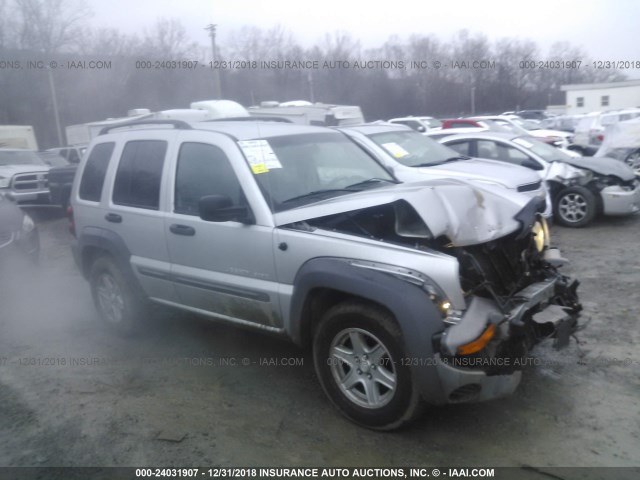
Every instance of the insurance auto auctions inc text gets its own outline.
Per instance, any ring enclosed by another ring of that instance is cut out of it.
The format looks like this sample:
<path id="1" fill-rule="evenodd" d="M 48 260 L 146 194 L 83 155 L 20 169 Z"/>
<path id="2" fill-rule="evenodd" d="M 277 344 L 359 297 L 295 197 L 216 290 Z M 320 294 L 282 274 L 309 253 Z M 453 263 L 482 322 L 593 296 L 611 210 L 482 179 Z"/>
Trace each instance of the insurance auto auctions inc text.
<path id="1" fill-rule="evenodd" d="M 453 478 L 472 477 L 482 477 L 491 478 L 495 476 L 495 471 L 491 468 L 459 468 L 461 469 L 449 468 L 440 470 L 436 468 L 260 468 L 258 472 L 258 477 L 269 478 L 390 478 L 435 478 L 440 476 Z"/>

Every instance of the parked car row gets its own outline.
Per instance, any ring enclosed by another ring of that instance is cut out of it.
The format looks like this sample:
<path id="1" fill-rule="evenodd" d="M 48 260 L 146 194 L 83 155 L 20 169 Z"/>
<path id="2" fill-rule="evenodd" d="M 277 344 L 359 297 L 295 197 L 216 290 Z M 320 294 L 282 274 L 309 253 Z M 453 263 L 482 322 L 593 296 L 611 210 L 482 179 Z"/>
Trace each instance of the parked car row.
<path id="1" fill-rule="evenodd" d="M 574 144 L 584 155 L 594 155 L 602 144 L 605 137 L 605 129 L 618 123 L 640 117 L 640 108 L 636 108 L 610 112 L 595 112 L 587 114 L 581 117 L 575 127 Z"/>
<path id="2" fill-rule="evenodd" d="M 636 176 L 640 177 L 640 117 L 634 119 L 615 123 L 606 128 L 604 140 L 595 157 L 608 157 L 617 159 L 624 162 L 635 171 Z"/>

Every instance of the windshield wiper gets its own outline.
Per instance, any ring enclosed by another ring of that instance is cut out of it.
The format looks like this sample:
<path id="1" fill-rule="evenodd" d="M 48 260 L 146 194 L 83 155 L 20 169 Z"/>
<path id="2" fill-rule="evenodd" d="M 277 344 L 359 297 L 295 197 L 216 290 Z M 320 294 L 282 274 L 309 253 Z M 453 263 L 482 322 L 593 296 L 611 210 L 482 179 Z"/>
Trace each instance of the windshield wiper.
<path id="1" fill-rule="evenodd" d="M 383 182 L 397 184 L 401 182 L 392 179 L 388 179 L 375 177 L 369 179 L 349 185 L 345 187 L 348 191 L 352 191 L 356 190 L 361 187 L 365 187 L 371 185 L 381 183 Z"/>
<path id="2" fill-rule="evenodd" d="M 346 188 L 340 188 L 338 189 L 324 189 L 310 192 L 287 199 L 282 201 L 281 204 L 289 203 L 295 201 L 322 195 L 325 194 L 346 192 L 351 193 L 354 191 Z"/>
<path id="3" fill-rule="evenodd" d="M 454 156 L 438 162 L 427 162 L 420 164 L 416 165 L 412 165 L 413 168 L 427 167 L 436 166 L 451 162 L 462 160 L 470 160 L 471 158 L 472 157 L 464 156 Z"/>

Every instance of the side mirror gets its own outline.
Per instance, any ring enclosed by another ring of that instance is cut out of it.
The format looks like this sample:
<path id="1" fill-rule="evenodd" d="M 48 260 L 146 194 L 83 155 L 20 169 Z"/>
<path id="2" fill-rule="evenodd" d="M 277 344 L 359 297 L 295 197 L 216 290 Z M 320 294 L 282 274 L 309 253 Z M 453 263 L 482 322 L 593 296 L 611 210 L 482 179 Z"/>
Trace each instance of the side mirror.
<path id="1" fill-rule="evenodd" d="M 543 170 L 543 166 L 542 166 L 537 162 L 531 159 L 526 159 L 522 161 L 521 166 L 531 169 L 539 171 L 539 170 Z"/>
<path id="2" fill-rule="evenodd" d="M 201 197 L 198 204 L 200 218 L 206 221 L 219 222 L 236 221 L 247 224 L 251 224 L 255 222 L 254 218 L 251 211 L 248 206 L 238 206 L 234 207 L 232 201 L 227 195 L 209 195 Z"/>
<path id="3" fill-rule="evenodd" d="M 424 126 L 420 125 L 415 128 L 416 130 L 417 131 L 421 133 L 425 133 L 427 129 Z"/>

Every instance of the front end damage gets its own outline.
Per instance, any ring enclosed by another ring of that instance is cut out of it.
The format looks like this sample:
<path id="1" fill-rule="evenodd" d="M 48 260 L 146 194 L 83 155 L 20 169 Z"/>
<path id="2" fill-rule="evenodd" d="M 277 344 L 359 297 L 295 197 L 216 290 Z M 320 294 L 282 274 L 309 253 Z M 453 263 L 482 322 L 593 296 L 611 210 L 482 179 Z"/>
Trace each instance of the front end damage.
<path id="1" fill-rule="evenodd" d="M 431 322 L 433 335 L 420 347 L 408 352 L 422 358 L 413 366 L 424 399 L 436 404 L 487 400 L 511 394 L 517 386 L 530 349 L 542 339 L 553 338 L 557 347 L 565 346 L 576 327 L 581 307 L 576 293 L 578 282 L 559 272 L 564 261 L 558 250 L 550 247 L 548 227 L 541 213 L 545 205 L 538 200 L 456 182 L 435 182 L 430 189 L 416 186 L 395 187 L 375 200 L 366 195 L 351 198 L 351 208 L 337 212 L 337 206 L 324 201 L 304 211 L 292 212 L 282 219 L 282 227 L 314 234 L 332 241 L 359 237 L 366 240 L 359 252 L 361 259 L 373 263 L 365 266 L 398 277 L 406 277 L 409 283 L 419 283 L 439 312 L 439 317 L 425 318 L 425 312 L 415 312 L 410 322 Z M 397 251 L 387 248 L 385 257 L 368 249 L 371 244 L 402 247 Z M 456 259 L 458 278 L 451 278 L 456 270 L 441 268 L 444 256 L 447 264 Z M 354 251 L 344 250 L 351 259 Z M 426 253 L 417 255 L 410 250 Z"/>
<path id="2" fill-rule="evenodd" d="M 633 170 L 623 163 L 609 158 L 580 158 L 569 162 L 552 162 L 547 179 L 553 197 L 558 196 L 566 187 L 581 186 L 592 192 L 598 202 L 596 211 L 605 215 L 620 216 L 632 214 L 640 212 L 640 181 Z"/>
<path id="3" fill-rule="evenodd" d="M 449 247 L 448 251 L 459 259 L 461 283 L 467 307 L 463 310 L 448 310 L 444 321 L 449 327 L 434 338 L 434 349 L 438 356 L 437 366 L 447 400 L 451 402 L 480 401 L 508 395 L 518 386 L 522 369 L 527 363 L 527 354 L 534 345 L 544 339 L 553 338 L 556 347 L 560 348 L 568 344 L 570 335 L 575 331 L 581 306 L 577 294 L 578 281 L 560 273 L 557 267 L 564 262 L 558 251 L 536 241 L 543 220 L 539 217 L 529 223 L 523 223 L 521 230 L 499 240 L 463 248 Z"/>

